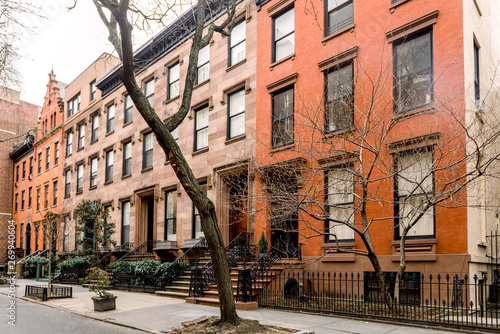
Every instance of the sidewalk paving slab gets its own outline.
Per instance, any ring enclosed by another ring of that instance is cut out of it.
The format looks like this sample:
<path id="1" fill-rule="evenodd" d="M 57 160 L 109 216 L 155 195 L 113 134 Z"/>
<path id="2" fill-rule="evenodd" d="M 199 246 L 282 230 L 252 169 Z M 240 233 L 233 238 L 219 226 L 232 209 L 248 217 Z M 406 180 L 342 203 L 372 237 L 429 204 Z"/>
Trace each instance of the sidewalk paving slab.
<path id="1" fill-rule="evenodd" d="M 45 285 L 47 284 L 25 279 L 17 279 L 16 297 L 77 314 L 90 318 L 151 333 L 161 333 L 180 327 L 183 322 L 196 319 L 205 316 L 219 316 L 219 308 L 195 304 L 184 303 L 184 300 L 154 295 L 155 294 L 129 292 L 120 290 L 114 290 L 111 292 L 117 296 L 117 309 L 105 312 L 94 312 L 91 298 L 95 294 L 80 286 L 73 285 L 73 298 L 53 299 L 44 302 L 34 301 L 24 297 L 25 285 Z M 301 330 L 303 334 L 308 333 L 325 334 L 344 333 L 375 334 L 404 334 L 408 333 L 425 334 L 451 333 L 457 331 L 434 328 L 415 327 L 398 323 L 389 323 L 367 320 L 353 319 L 329 315 L 320 315 L 297 312 L 291 312 L 265 308 L 249 311 L 237 311 L 240 317 L 253 320 L 257 320 L 264 324 Z M 1 286 L 0 293 L 7 294 L 9 286 Z"/>

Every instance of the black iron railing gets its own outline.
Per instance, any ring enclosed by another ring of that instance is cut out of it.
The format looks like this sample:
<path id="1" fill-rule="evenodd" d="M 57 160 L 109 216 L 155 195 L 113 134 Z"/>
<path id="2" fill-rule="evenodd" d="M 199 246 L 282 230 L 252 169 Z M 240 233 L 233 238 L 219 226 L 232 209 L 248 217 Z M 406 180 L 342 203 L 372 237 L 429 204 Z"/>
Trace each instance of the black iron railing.
<path id="1" fill-rule="evenodd" d="M 253 234 L 243 232 L 236 237 L 225 247 L 229 265 L 231 267 L 237 266 L 238 262 L 247 262 L 254 261 L 257 257 L 257 247 L 252 243 L 253 239 Z M 212 259 L 200 269 L 200 273 L 197 272 L 195 267 L 192 271 L 189 295 L 197 297 L 203 296 L 203 291 L 208 290 L 210 285 L 215 284 L 216 280 Z"/>
<path id="2" fill-rule="evenodd" d="M 121 245 L 114 247 L 114 252 L 126 252 L 131 250 L 134 249 L 134 243 L 132 242 L 126 242 Z"/>
<path id="3" fill-rule="evenodd" d="M 44 249 L 46 250 L 38 250 L 26 256 L 19 261 L 20 262 L 28 258 L 37 257 L 41 257 L 39 256 L 46 254 L 44 253 L 48 252 L 48 249 Z"/>
<path id="4" fill-rule="evenodd" d="M 153 256 L 154 254 L 153 249 L 154 249 L 156 245 L 156 241 L 154 240 L 148 240 L 143 242 L 139 245 L 127 253 L 117 260 L 117 261 L 121 261 L 127 258 L 128 257 L 140 257 Z"/>
<path id="5" fill-rule="evenodd" d="M 72 287 L 59 287 L 52 284 L 49 290 L 48 286 L 37 286 L 27 285 L 25 289 L 25 297 L 35 297 L 41 299 L 42 301 L 46 301 L 52 298 L 72 298 Z"/>
<path id="6" fill-rule="evenodd" d="M 449 275 L 420 275 L 416 273 L 409 273 L 402 276 L 398 290 L 395 286 L 396 274 L 385 274 L 385 280 L 390 290 L 390 301 L 386 303 L 379 287 L 378 281 L 374 273 L 348 273 L 314 272 L 307 271 L 295 272 L 288 271 L 277 274 L 265 273 L 262 280 L 255 282 L 252 288 L 257 297 L 259 306 L 286 309 L 371 317 L 418 323 L 445 325 L 463 328 L 500 328 L 500 302 L 499 298 L 500 288 L 497 276 L 490 280 L 484 276 L 480 278 L 476 275 L 471 279 L 466 275 L 462 277 Z"/>
<path id="7" fill-rule="evenodd" d="M 119 273 L 115 273 L 113 276 L 113 288 L 118 290 L 122 290 L 144 292 L 153 293 L 157 291 L 162 289 L 159 285 L 158 277 L 155 275 L 147 275 L 139 276 L 131 274 Z"/>

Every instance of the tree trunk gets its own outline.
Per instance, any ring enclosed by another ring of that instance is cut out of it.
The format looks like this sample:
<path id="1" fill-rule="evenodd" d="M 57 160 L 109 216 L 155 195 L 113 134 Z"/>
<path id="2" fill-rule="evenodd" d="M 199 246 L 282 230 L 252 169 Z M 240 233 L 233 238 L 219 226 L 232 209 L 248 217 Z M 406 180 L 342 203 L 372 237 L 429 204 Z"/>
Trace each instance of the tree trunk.
<path id="1" fill-rule="evenodd" d="M 394 299 L 396 303 L 400 303 L 400 283 L 406 268 L 406 260 L 405 243 L 408 230 L 408 229 L 405 228 L 401 236 L 400 243 L 400 263 L 397 275 L 396 276 L 394 295 Z"/>

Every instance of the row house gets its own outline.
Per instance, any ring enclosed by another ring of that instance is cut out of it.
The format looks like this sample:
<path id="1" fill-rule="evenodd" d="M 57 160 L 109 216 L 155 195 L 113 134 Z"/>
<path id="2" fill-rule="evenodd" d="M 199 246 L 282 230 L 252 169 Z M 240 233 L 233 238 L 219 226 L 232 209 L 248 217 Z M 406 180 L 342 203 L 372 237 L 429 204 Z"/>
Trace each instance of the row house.
<path id="1" fill-rule="evenodd" d="M 61 149 L 62 141 L 62 131 L 63 117 L 62 112 L 65 84 L 56 80 L 56 74 L 50 72 L 44 102 L 38 118 L 38 125 L 34 134 L 20 147 L 26 153 L 21 156 L 19 150 L 13 151 L 11 155 L 15 164 L 14 179 L 16 183 L 14 188 L 13 219 L 17 223 L 18 231 L 16 240 L 17 246 L 23 250 L 23 255 L 26 256 L 39 250 L 44 250 L 48 248 L 47 228 L 43 222 L 47 213 L 51 212 L 57 216 L 61 211 L 62 202 L 61 191 L 61 179 L 63 158 Z"/>
<path id="2" fill-rule="evenodd" d="M 77 246 L 73 210 L 82 199 L 97 199 L 104 205 L 116 227 L 112 238 L 116 243 L 115 250 L 127 250 L 140 245 L 149 240 L 160 241 L 157 251 L 159 255 L 169 257 L 176 256 L 179 249 L 188 248 L 203 237 L 199 215 L 171 168 L 165 154 L 157 144 L 153 133 L 134 106 L 119 78 L 121 64 L 110 70 L 109 65 L 117 65 L 116 58 L 100 58 L 66 87 L 66 118 L 64 128 L 64 168 L 62 172 L 64 195 L 63 219 L 66 232 L 62 243 L 64 251 L 73 251 Z M 246 218 L 246 194 L 251 188 L 249 177 L 250 161 L 254 155 L 255 143 L 256 33 L 255 4 L 248 1 L 238 3 L 235 24 L 229 37 L 215 34 L 210 44 L 200 50 L 196 80 L 190 113 L 173 134 L 198 180 L 210 199 L 216 203 L 219 221 L 225 240 L 229 241 L 242 232 L 250 232 L 252 222 Z M 149 102 L 161 119 L 167 121 L 178 109 L 183 91 L 191 43 L 189 37 L 191 32 L 183 20 L 194 20 L 189 12 L 135 52 L 137 78 Z"/>
<path id="3" fill-rule="evenodd" d="M 407 255 L 407 272 L 425 274 L 444 272 L 492 277 L 500 269 L 491 263 L 496 241 L 488 236 L 497 233 L 498 181 L 482 182 L 447 197 L 447 182 L 456 182 L 474 167 L 466 161 L 475 155 L 467 140 L 492 133 L 498 124 L 498 79 L 494 76 L 498 66 L 500 45 L 493 35 L 498 29 L 493 21 L 499 10 L 498 4 L 486 1 L 333 0 L 325 2 L 296 0 L 257 0 L 257 122 L 256 160 L 258 175 L 256 183 L 256 242 L 262 231 L 274 248 L 284 244 L 289 249 L 301 249 L 307 268 L 329 271 L 374 272 L 368 257 L 348 252 L 366 249 L 359 234 L 350 227 L 362 229 L 362 211 L 366 212 L 373 245 L 384 271 L 397 273 L 400 257 L 400 239 L 404 228 L 413 218 L 416 223 L 409 231 L 405 247 Z M 440 204 L 422 209 L 427 200 L 442 197 Z M 497 154 L 494 144 L 485 148 L 485 155 Z M 365 180 L 367 193 L 361 192 Z"/>

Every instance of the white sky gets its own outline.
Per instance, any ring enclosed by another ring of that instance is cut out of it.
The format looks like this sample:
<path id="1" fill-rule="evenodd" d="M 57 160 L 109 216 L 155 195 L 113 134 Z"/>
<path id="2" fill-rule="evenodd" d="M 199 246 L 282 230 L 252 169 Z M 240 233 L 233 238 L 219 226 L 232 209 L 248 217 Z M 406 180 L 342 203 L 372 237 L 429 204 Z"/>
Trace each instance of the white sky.
<path id="1" fill-rule="evenodd" d="M 19 62 L 18 68 L 22 76 L 21 100 L 33 103 L 42 106 L 44 99 L 49 73 L 53 67 L 57 80 L 68 84 L 104 52 L 112 52 L 113 48 L 107 38 L 107 31 L 101 21 L 93 4 L 92 0 L 79 0 L 75 9 L 68 12 L 67 8 L 73 4 L 73 0 L 30 0 L 41 7 L 41 14 L 46 18 L 26 18 L 36 29 L 35 33 L 25 32 L 24 37 L 20 42 L 20 54 L 26 57 Z M 147 40 L 143 32 L 142 38 L 136 38 L 141 44 Z"/>

